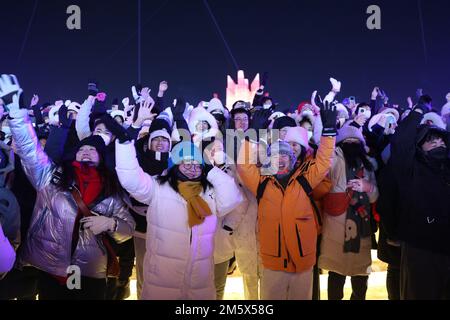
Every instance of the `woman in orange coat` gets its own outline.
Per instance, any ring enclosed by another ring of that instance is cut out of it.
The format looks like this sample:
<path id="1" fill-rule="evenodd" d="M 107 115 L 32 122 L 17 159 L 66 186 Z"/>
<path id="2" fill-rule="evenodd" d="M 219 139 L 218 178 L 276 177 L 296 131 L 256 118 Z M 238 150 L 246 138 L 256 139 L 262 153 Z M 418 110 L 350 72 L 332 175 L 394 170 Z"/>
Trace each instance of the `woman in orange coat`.
<path id="1" fill-rule="evenodd" d="M 302 175 L 313 190 L 325 177 L 330 167 L 335 145 L 336 125 L 336 112 L 334 103 L 325 102 L 321 107 L 321 115 L 324 128 L 319 149 L 315 161 L 311 161 L 307 168 L 294 169 L 296 160 L 292 149 L 287 142 L 275 142 L 269 149 L 270 160 L 276 169 L 273 175 L 263 176 L 256 165 L 256 145 L 246 142 L 240 152 L 237 168 L 242 181 L 251 192 L 260 198 L 258 213 L 258 218 L 260 249 L 263 266 L 261 285 L 261 299 L 266 300 L 280 300 L 284 299 L 297 300 L 302 299 L 307 300 L 312 298 L 312 282 L 313 276 L 312 269 L 316 262 L 316 243 L 318 231 L 316 226 L 313 209 L 309 198 L 299 180 Z M 264 183 L 264 193 L 258 196 L 258 191 Z"/>

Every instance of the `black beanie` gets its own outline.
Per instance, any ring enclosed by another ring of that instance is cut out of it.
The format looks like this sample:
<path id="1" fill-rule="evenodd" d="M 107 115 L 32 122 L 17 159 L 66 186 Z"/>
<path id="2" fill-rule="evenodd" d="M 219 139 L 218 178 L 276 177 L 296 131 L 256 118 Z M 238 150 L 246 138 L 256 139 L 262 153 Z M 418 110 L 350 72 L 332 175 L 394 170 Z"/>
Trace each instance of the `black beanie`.
<path id="1" fill-rule="evenodd" d="M 169 123 L 165 120 L 160 118 L 156 118 L 158 119 L 153 120 L 151 124 L 149 129 L 149 133 L 160 130 L 166 130 L 169 134 L 170 136 L 172 133 L 172 128 L 171 128 Z"/>
<path id="2" fill-rule="evenodd" d="M 277 129 L 280 130 L 285 127 L 295 127 L 297 126 L 295 120 L 292 118 L 288 116 L 283 116 L 278 118 L 274 121 L 273 128 L 273 129 Z"/>
<path id="3" fill-rule="evenodd" d="M 79 144 L 76 151 L 78 152 L 79 149 L 83 146 L 87 145 L 95 147 L 97 151 L 99 154 L 104 160 L 105 149 L 106 151 L 106 146 L 104 141 L 102 137 L 97 135 L 92 135 L 82 140 Z"/>

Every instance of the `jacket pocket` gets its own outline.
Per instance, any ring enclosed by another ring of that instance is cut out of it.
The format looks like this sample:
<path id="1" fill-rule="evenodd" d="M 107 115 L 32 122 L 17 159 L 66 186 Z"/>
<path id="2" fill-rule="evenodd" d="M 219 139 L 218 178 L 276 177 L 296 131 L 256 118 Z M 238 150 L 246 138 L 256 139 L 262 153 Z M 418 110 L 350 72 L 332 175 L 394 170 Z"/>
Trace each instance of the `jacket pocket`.
<path id="1" fill-rule="evenodd" d="M 260 228 L 259 232 L 261 252 L 262 254 L 271 256 L 276 257 L 281 257 L 281 228 L 279 222 L 272 220 L 265 220 L 260 223 Z"/>
<path id="2" fill-rule="evenodd" d="M 312 216 L 311 219 L 297 219 L 296 221 L 295 228 L 298 247 L 299 253 L 301 257 L 307 256 L 316 252 L 317 235 L 317 231 L 314 219 Z"/>

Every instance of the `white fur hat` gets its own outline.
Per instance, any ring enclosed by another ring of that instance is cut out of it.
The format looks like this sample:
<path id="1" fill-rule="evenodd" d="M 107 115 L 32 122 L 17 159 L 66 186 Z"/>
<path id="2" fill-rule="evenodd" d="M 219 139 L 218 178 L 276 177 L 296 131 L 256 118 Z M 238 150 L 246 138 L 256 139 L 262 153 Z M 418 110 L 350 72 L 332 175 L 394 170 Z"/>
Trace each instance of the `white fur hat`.
<path id="1" fill-rule="evenodd" d="M 421 123 L 422 124 L 431 124 L 440 128 L 446 130 L 446 126 L 442 118 L 437 113 L 431 112 L 426 114 L 425 114 Z"/>
<path id="2" fill-rule="evenodd" d="M 213 111 L 219 111 L 223 113 L 225 113 L 225 109 L 221 101 L 217 98 L 214 98 L 209 101 L 209 102 L 207 110 L 208 112 L 213 113 Z"/>
<path id="3" fill-rule="evenodd" d="M 390 117 L 391 119 L 392 117 L 391 121 L 393 121 L 397 122 L 397 119 L 396 119 L 394 114 L 390 113 L 381 113 L 374 115 L 370 120 L 368 126 L 369 131 L 372 132 L 372 128 L 377 124 L 378 124 L 382 127 L 385 128 L 386 123 Z"/>
<path id="4" fill-rule="evenodd" d="M 346 120 L 349 119 L 349 114 L 347 109 L 343 104 L 339 103 L 336 105 L 336 109 L 338 114 L 338 118 L 345 118 Z"/>
<path id="5" fill-rule="evenodd" d="M 126 117 L 125 112 L 121 110 L 116 110 L 111 112 L 111 117 L 114 118 L 117 116 L 123 117 L 122 118 L 125 123 Z"/>
<path id="6" fill-rule="evenodd" d="M 79 103 L 75 102 L 71 102 L 68 106 L 68 111 L 72 111 L 78 113 L 80 111 L 81 107 L 81 105 Z"/>
<path id="7" fill-rule="evenodd" d="M 397 110 L 394 108 L 385 108 L 387 109 L 382 109 L 381 114 L 393 114 L 395 117 L 397 122 L 398 122 L 400 118 L 400 114 L 399 114 L 398 110 Z"/>
<path id="8" fill-rule="evenodd" d="M 308 141 L 308 131 L 302 127 L 288 127 L 286 135 L 284 141 L 288 142 L 295 142 L 299 144 L 309 150 L 310 148 Z"/>
<path id="9" fill-rule="evenodd" d="M 218 132 L 218 127 L 216 119 L 203 107 L 194 108 L 190 114 L 188 123 L 189 129 L 192 135 L 196 136 L 195 142 L 199 142 L 201 140 L 210 138 L 215 137 Z M 210 127 L 208 131 L 203 133 L 198 131 L 197 128 L 198 123 L 202 121 L 206 121 Z"/>
<path id="10" fill-rule="evenodd" d="M 312 126 L 314 127 L 315 121 L 315 117 L 312 111 L 311 110 L 308 110 L 304 111 L 297 116 L 295 120 L 298 126 L 300 126 L 300 124 L 305 118 L 309 120 L 310 121 Z"/>

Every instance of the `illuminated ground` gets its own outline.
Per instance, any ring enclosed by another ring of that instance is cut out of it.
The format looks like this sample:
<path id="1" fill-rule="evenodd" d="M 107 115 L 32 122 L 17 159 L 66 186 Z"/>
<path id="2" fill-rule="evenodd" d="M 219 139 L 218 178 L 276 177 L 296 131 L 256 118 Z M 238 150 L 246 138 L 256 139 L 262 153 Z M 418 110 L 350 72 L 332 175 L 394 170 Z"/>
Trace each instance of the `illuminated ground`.
<path id="1" fill-rule="evenodd" d="M 386 264 L 376 259 L 376 251 L 372 251 L 373 263 L 372 268 L 374 272 L 370 275 L 367 296 L 367 300 L 387 300 L 387 295 L 385 282 L 386 280 Z M 225 290 L 225 299 L 230 300 L 243 300 L 244 298 L 242 281 L 242 277 L 240 276 L 239 271 L 235 271 L 235 273 L 227 278 L 227 282 Z M 327 300 L 327 274 L 320 275 L 321 299 L 323 300 Z M 347 279 L 344 289 L 345 294 L 344 299 L 349 300 L 351 293 L 351 289 L 350 278 Z M 134 277 L 131 283 L 131 290 L 132 294 L 128 300 L 136 300 L 136 281 Z"/>

